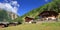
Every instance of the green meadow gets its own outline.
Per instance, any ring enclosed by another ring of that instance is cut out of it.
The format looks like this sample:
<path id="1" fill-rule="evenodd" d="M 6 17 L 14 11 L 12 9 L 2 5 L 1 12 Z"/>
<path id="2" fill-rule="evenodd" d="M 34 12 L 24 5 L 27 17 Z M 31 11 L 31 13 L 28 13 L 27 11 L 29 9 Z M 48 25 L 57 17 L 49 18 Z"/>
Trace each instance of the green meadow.
<path id="1" fill-rule="evenodd" d="M 16 26 L 12 26 L 4 28 L 0 28 L 0 30 L 60 30 L 60 22 L 55 22 L 53 23 L 43 23 L 31 24 L 23 24 Z"/>

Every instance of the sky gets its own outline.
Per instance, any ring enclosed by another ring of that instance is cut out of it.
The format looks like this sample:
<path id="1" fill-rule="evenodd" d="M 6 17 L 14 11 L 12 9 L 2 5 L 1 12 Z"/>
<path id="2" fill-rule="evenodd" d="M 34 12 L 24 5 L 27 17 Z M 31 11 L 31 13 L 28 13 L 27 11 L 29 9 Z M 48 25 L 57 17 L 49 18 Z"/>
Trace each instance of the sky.
<path id="1" fill-rule="evenodd" d="M 24 15 L 25 14 L 32 10 L 44 5 L 44 4 L 48 4 L 46 3 L 51 2 L 51 0 L 0 0 L 0 9 L 4 9 L 9 12 L 12 12 L 20 16 Z"/>

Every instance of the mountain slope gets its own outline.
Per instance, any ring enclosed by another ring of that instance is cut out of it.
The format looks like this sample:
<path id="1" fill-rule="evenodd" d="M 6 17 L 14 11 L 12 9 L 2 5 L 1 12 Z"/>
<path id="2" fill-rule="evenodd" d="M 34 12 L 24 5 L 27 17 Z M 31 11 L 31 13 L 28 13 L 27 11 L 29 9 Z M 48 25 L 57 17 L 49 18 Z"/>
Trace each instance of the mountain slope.
<path id="1" fill-rule="evenodd" d="M 53 1 L 47 4 L 45 4 L 45 5 L 38 8 L 34 9 L 31 11 L 27 13 L 19 18 L 21 20 L 25 20 L 23 19 L 27 16 L 34 18 L 36 18 L 38 14 L 42 12 L 43 11 L 52 11 L 50 10 L 55 11 L 59 13 L 60 13 L 60 0 L 53 0 Z"/>

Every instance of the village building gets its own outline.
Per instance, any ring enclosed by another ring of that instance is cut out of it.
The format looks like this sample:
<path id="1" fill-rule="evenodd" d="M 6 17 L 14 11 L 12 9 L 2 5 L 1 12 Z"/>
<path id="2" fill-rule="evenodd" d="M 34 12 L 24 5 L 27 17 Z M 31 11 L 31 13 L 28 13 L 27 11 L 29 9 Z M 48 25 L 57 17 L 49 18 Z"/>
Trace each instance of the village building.
<path id="1" fill-rule="evenodd" d="M 4 28 L 6 26 L 4 24 L 0 23 L 0 28 Z"/>
<path id="2" fill-rule="evenodd" d="M 34 18 L 26 17 L 25 18 L 25 22 L 28 23 L 32 23 L 34 20 Z"/>
<path id="3" fill-rule="evenodd" d="M 54 11 L 44 11 L 42 12 L 38 15 L 41 20 L 42 21 L 46 21 L 44 20 L 51 21 L 49 20 L 55 21 L 57 19 L 58 13 Z"/>

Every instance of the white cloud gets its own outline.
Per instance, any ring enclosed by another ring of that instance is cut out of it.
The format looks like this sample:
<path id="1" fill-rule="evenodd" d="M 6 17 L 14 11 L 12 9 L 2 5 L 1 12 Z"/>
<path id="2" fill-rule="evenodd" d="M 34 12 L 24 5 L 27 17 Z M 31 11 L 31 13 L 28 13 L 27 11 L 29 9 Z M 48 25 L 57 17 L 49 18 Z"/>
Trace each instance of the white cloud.
<path id="1" fill-rule="evenodd" d="M 11 1 L 10 4 L 15 6 L 19 7 L 19 3 L 18 5 L 17 1 Z"/>
<path id="2" fill-rule="evenodd" d="M 1 9 L 5 8 L 4 6 L 4 2 L 3 4 L 1 3 L 0 3 L 0 7 Z"/>
<path id="3" fill-rule="evenodd" d="M 18 9 L 19 5 L 18 7 L 19 3 L 18 5 L 17 1 L 12 1 L 8 3 L 1 3 L 0 1 L 0 9 L 4 9 L 10 12 L 12 12 L 16 14 L 19 14 L 17 13 Z"/>
<path id="4" fill-rule="evenodd" d="M 16 5 L 17 3 L 17 1 L 12 1 L 11 3 L 12 5 Z"/>

